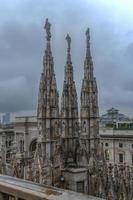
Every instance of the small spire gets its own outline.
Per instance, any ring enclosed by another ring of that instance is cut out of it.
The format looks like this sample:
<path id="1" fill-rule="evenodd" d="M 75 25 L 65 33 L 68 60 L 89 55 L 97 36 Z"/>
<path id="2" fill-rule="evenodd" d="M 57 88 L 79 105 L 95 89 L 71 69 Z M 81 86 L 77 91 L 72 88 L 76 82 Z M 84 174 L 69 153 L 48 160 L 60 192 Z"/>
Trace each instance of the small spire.
<path id="1" fill-rule="evenodd" d="M 69 34 L 67 34 L 66 39 L 68 45 L 67 52 L 67 62 L 70 62 L 71 64 L 71 56 L 70 52 L 71 48 L 71 36 L 70 38 Z"/>
<path id="2" fill-rule="evenodd" d="M 46 31 L 46 37 L 47 41 L 50 41 L 51 37 L 51 32 L 50 31 L 51 25 L 48 20 L 48 19 L 47 17 L 44 28 Z"/>
<path id="3" fill-rule="evenodd" d="M 86 52 L 86 56 L 87 58 L 91 57 L 90 52 L 90 31 L 89 27 L 86 31 L 86 49 L 87 47 Z"/>

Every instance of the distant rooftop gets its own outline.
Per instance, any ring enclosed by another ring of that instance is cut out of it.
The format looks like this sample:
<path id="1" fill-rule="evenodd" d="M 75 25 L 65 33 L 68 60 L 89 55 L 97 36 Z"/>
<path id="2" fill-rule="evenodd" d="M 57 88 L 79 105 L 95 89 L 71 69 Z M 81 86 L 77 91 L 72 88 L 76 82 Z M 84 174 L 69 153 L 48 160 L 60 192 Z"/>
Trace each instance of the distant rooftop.
<path id="1" fill-rule="evenodd" d="M 108 108 L 107 113 L 103 114 L 100 118 L 100 122 L 103 124 L 116 122 L 119 121 L 130 121 L 130 118 L 124 114 L 120 113 L 119 114 L 119 110 L 113 107 L 109 109 Z"/>

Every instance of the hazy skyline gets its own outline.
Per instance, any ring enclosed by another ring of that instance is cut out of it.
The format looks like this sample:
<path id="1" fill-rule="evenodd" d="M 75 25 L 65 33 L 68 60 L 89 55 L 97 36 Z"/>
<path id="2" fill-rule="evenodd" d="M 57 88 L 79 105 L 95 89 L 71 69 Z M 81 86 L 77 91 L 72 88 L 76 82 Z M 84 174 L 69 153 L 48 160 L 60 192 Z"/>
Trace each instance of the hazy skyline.
<path id="1" fill-rule="evenodd" d="M 0 112 L 10 112 L 21 113 L 27 110 L 30 113 L 37 108 L 37 99 L 40 76 L 42 69 L 42 60 L 45 48 L 45 33 L 43 27 L 47 17 L 52 25 L 51 31 L 52 33 L 52 51 L 54 58 L 57 85 L 61 96 L 64 74 L 64 68 L 66 60 L 66 44 L 65 37 L 68 32 L 72 39 L 72 59 L 74 70 L 74 76 L 78 93 L 78 101 L 80 98 L 80 93 L 81 81 L 83 77 L 83 67 L 85 55 L 85 32 L 88 27 L 90 27 L 91 37 L 91 49 L 94 66 L 94 73 L 97 79 L 99 96 L 99 103 L 100 113 L 113 106 L 119 109 L 126 114 L 133 116 L 133 37 L 133 2 L 130 0 L 77 0 L 74 1 L 66 0 L 61 1 L 57 0 L 6 0 L 4 1 L 0 0 L 0 13 L 1 18 L 0 23 L 0 105 Z"/>

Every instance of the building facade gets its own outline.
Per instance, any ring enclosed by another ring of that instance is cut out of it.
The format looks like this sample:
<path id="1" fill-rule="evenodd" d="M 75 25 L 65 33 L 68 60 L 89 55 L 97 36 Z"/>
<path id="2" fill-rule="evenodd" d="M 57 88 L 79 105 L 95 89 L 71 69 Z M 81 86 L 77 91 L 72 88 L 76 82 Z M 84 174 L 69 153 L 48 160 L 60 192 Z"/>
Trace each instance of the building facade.
<path id="1" fill-rule="evenodd" d="M 103 145 L 106 161 L 109 163 L 121 165 L 121 164 L 125 164 L 131 166 L 133 165 L 133 122 L 131 121 L 118 121 L 120 122 L 115 122 L 112 127 L 105 126 L 100 127 L 99 133 L 100 135 L 100 140 Z"/>

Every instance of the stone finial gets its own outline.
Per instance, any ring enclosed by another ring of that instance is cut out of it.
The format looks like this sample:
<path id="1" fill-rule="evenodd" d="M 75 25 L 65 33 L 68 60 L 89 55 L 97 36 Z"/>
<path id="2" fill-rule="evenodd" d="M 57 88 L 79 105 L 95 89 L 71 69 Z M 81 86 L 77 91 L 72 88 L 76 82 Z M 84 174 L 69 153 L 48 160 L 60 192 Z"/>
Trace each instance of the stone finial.
<path id="1" fill-rule="evenodd" d="M 86 31 L 87 42 L 88 41 L 90 40 L 90 30 L 89 27 Z"/>
<path id="2" fill-rule="evenodd" d="M 71 36 L 70 38 L 69 34 L 67 34 L 66 39 L 68 45 L 67 52 L 67 61 L 70 62 L 71 62 L 71 57 L 70 53 L 71 47 Z"/>
<path id="3" fill-rule="evenodd" d="M 89 58 L 91 57 L 90 52 L 90 31 L 89 27 L 86 31 L 86 49 L 87 47 L 86 52 L 86 57 Z"/>
<path id="4" fill-rule="evenodd" d="M 50 41 L 51 36 L 51 32 L 50 31 L 51 25 L 48 20 L 48 19 L 47 17 L 44 28 L 46 31 L 46 37 L 47 41 Z"/>

